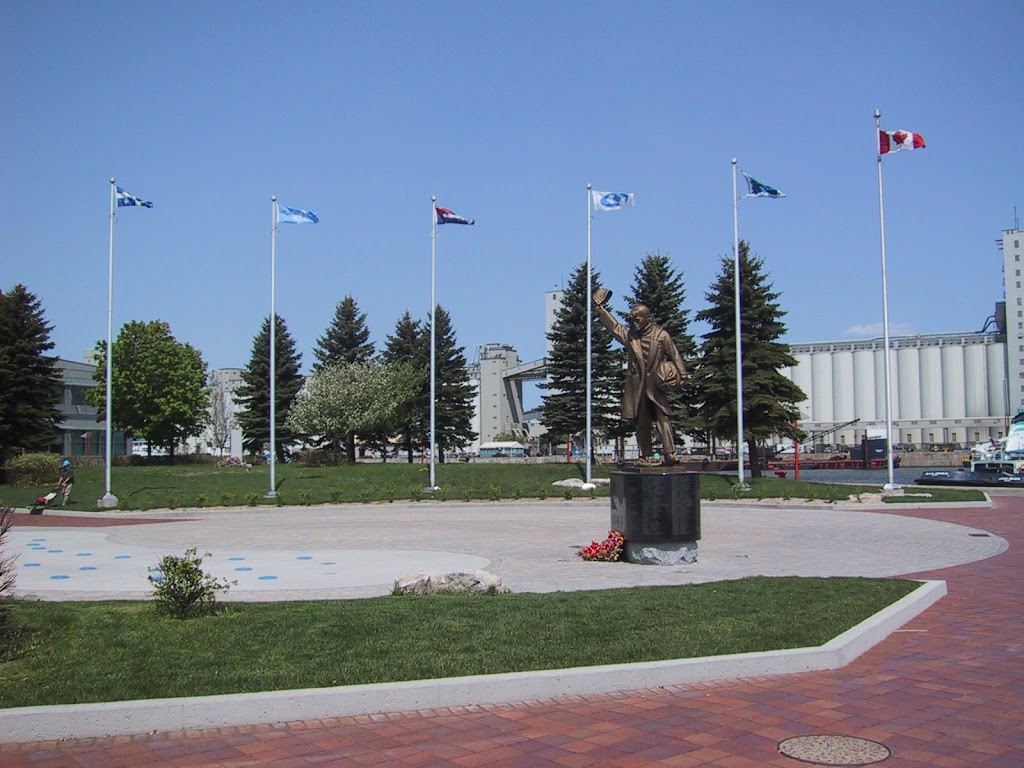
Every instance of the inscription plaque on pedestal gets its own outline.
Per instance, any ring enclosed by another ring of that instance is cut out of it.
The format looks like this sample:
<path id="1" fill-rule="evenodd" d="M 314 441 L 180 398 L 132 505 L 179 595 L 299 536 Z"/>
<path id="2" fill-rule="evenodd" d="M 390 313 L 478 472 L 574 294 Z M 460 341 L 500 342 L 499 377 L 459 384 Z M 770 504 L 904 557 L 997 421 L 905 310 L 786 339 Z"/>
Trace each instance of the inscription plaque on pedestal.
<path id="1" fill-rule="evenodd" d="M 664 564 L 693 563 L 696 558 L 696 543 L 700 538 L 700 473 L 674 470 L 663 467 L 625 468 L 611 474 L 611 528 L 623 533 L 626 540 L 626 558 L 633 562 Z"/>

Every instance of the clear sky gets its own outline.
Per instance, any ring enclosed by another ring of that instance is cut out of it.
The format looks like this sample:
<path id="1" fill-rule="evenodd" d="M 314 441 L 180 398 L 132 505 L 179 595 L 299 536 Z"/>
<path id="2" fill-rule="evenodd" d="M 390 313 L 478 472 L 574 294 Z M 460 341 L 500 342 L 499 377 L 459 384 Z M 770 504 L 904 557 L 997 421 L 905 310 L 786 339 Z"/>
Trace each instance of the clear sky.
<path id="1" fill-rule="evenodd" d="M 404 311 L 422 319 L 430 315 L 430 195 L 477 225 L 443 227 L 437 242 L 437 293 L 470 360 L 484 343 L 511 343 L 524 361 L 544 355 L 544 296 L 586 258 L 587 188 L 636 193 L 635 209 L 594 215 L 593 265 L 620 302 L 644 253 L 668 253 L 686 281 L 689 308 L 696 313 L 733 245 L 732 156 L 742 170 L 788 194 L 784 200 L 746 199 L 739 204 L 739 234 L 765 262 L 793 342 L 880 337 L 882 311 L 875 108 L 882 110 L 882 127 L 924 134 L 927 149 L 886 156 L 883 167 L 891 333 L 979 331 L 1003 294 L 998 237 L 1024 209 L 1022 2 L 442 2 L 5 2 L 0 10 L 2 199 L 7 216 L 0 252 L 0 287 L 23 283 L 42 300 L 59 356 L 75 360 L 106 335 L 109 178 L 156 207 L 119 210 L 114 239 L 114 323 L 165 319 L 177 339 L 197 347 L 211 367 L 243 367 L 270 302 L 271 194 L 290 207 L 313 209 L 320 224 L 281 226 L 277 249 L 277 305 L 309 369 L 315 346 L 345 294 L 356 298 L 379 349 Z"/>

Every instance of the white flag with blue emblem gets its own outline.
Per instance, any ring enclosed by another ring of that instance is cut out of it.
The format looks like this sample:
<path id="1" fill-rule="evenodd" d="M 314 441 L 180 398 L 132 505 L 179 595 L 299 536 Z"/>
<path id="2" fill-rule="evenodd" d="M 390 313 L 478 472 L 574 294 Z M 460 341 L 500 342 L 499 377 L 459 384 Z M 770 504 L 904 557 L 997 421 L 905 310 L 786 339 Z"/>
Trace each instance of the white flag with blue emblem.
<path id="1" fill-rule="evenodd" d="M 592 199 L 595 211 L 615 211 L 634 206 L 635 202 L 633 193 L 609 192 L 603 192 L 595 190 L 591 190 Z"/>
<path id="2" fill-rule="evenodd" d="M 319 219 L 313 211 L 307 210 L 290 208 L 278 203 L 278 223 L 293 223 L 297 224 L 306 223 L 318 223 Z"/>
<path id="3" fill-rule="evenodd" d="M 116 187 L 116 203 L 117 207 L 127 207 L 136 206 L 149 208 L 153 208 L 153 203 L 149 201 L 145 201 L 128 193 L 120 187 Z"/>
<path id="4" fill-rule="evenodd" d="M 787 196 L 777 189 L 758 181 L 745 172 L 741 171 L 747 182 L 748 190 L 746 197 L 759 197 L 782 198 Z"/>

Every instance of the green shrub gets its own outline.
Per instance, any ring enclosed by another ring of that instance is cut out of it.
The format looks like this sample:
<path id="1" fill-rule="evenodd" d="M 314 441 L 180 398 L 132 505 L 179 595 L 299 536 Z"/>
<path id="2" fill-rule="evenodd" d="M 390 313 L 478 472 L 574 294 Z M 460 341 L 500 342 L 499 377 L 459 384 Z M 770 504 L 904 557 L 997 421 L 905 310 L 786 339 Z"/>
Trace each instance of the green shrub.
<path id="1" fill-rule="evenodd" d="M 218 592 L 227 592 L 233 582 L 218 580 L 201 569 L 203 557 L 209 557 L 209 552 L 202 557 L 197 555 L 197 551 L 194 547 L 187 550 L 182 557 L 167 555 L 162 558 L 155 572 L 151 572 L 148 578 L 154 589 L 153 596 L 157 611 L 178 618 L 214 613 L 216 609 L 216 596 Z"/>
<path id="2" fill-rule="evenodd" d="M 46 453 L 28 453 L 10 459 L 4 467 L 6 479 L 6 484 L 18 487 L 26 487 L 52 484 L 56 483 L 59 473 L 60 458 L 57 454 Z"/>
<path id="3" fill-rule="evenodd" d="M 299 504 L 305 506 L 312 505 L 312 495 L 310 491 L 306 490 L 299 491 Z"/>
<path id="4" fill-rule="evenodd" d="M 336 503 L 340 503 L 343 497 L 343 493 L 341 489 L 337 488 L 331 488 L 329 492 L 329 497 L 332 502 Z"/>
<path id="5" fill-rule="evenodd" d="M 166 504 L 168 509 L 177 509 L 180 505 L 180 500 L 179 496 L 175 493 L 170 493 L 167 497 Z"/>
<path id="6" fill-rule="evenodd" d="M 245 501 L 248 506 L 258 506 L 259 504 L 260 494 L 255 492 L 251 492 L 246 494 Z"/>
<path id="7" fill-rule="evenodd" d="M 201 508 L 205 506 L 208 502 L 208 498 L 206 494 L 202 493 L 196 495 L 195 504 L 196 508 Z"/>
<path id="8" fill-rule="evenodd" d="M 220 506 L 231 506 L 234 501 L 234 494 L 227 492 L 221 492 L 220 497 Z"/>

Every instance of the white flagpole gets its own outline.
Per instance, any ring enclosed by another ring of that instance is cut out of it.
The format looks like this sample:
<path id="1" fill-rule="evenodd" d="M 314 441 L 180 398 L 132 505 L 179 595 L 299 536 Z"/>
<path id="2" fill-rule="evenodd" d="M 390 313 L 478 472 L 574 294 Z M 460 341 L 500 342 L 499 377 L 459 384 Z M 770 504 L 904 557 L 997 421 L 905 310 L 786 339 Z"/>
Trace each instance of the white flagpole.
<path id="1" fill-rule="evenodd" d="M 435 405 L 436 369 L 436 353 L 435 349 L 436 331 L 436 299 L 435 282 L 436 260 L 436 196 L 431 196 L 431 292 L 430 337 L 430 407 L 429 411 L 430 427 L 430 455 L 429 486 L 426 490 L 433 492 L 439 491 L 435 481 L 435 429 L 436 409 Z"/>
<path id="2" fill-rule="evenodd" d="M 105 494 L 100 500 L 98 506 L 105 508 L 113 508 L 118 506 L 118 499 L 113 494 L 111 488 L 112 442 L 112 333 L 113 325 L 112 316 L 113 294 L 113 251 L 115 212 L 115 200 L 116 180 L 112 176 L 110 182 L 109 250 L 108 265 L 108 299 L 107 322 L 106 373 L 106 399 L 105 403 L 106 415 L 105 454 Z"/>
<path id="3" fill-rule="evenodd" d="M 592 185 L 587 183 L 587 235 L 586 292 L 586 360 L 585 389 L 586 411 L 585 449 L 586 459 L 586 485 L 593 489 L 591 457 L 592 433 L 592 322 L 593 315 L 592 296 L 591 261 L 591 245 L 592 211 L 591 193 Z"/>
<path id="4" fill-rule="evenodd" d="M 736 361 L 737 403 L 737 430 L 738 436 L 737 447 L 738 485 L 742 490 L 750 490 L 745 481 L 745 476 L 743 454 L 744 438 L 743 403 L 743 377 L 742 366 L 740 269 L 738 227 L 738 203 L 736 171 L 737 158 L 731 159 L 732 167 L 733 196 L 734 218 L 734 249 L 735 329 Z"/>
<path id="5" fill-rule="evenodd" d="M 270 456 L 268 461 L 270 484 L 266 498 L 276 498 L 276 442 L 275 437 L 276 423 L 276 241 L 278 218 L 278 211 L 275 194 L 271 198 L 272 204 L 271 295 L 269 350 L 269 434 Z"/>
<path id="6" fill-rule="evenodd" d="M 882 293 L 884 351 L 885 405 L 886 409 L 887 463 L 887 474 L 888 482 L 883 486 L 883 490 L 895 490 L 902 487 L 895 483 L 894 474 L 892 427 L 892 409 L 889 326 L 888 314 L 887 279 L 882 168 L 882 158 L 879 141 L 880 131 L 880 110 L 875 109 L 876 128 L 874 138 L 877 157 L 879 204 L 881 248 Z"/>

